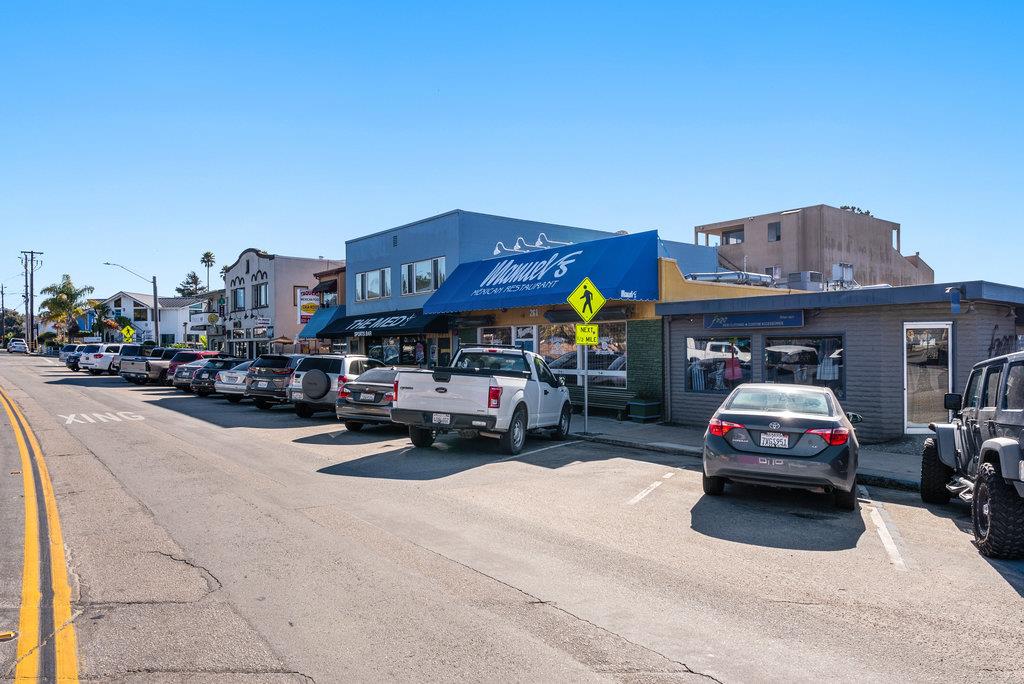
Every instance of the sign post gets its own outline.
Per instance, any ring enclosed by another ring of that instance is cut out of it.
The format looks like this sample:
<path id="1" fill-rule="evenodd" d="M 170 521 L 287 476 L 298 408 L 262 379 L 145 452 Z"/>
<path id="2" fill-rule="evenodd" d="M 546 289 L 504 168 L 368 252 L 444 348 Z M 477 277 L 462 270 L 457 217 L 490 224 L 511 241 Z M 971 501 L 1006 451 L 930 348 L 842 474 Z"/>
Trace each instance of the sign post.
<path id="1" fill-rule="evenodd" d="M 590 279 L 585 277 L 569 296 L 567 301 L 585 323 L 576 325 L 576 344 L 584 349 L 582 368 L 584 374 L 583 379 L 583 404 L 584 433 L 589 433 L 589 379 L 588 368 L 589 346 L 599 345 L 598 324 L 589 324 L 607 300 Z"/>

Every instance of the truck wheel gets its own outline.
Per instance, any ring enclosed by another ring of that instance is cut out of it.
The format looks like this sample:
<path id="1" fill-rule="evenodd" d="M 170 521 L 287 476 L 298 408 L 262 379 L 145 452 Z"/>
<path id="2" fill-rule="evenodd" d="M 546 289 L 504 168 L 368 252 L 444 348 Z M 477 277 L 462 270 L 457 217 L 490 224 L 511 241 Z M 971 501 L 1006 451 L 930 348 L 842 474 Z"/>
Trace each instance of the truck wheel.
<path id="1" fill-rule="evenodd" d="M 836 489 L 833 494 L 833 501 L 835 506 L 841 510 L 850 511 L 856 510 L 857 501 L 856 484 L 854 484 L 854 488 L 849 491 L 845 491 L 840 489 Z"/>
<path id="2" fill-rule="evenodd" d="M 724 494 L 725 480 L 720 477 L 709 476 L 705 474 L 702 474 L 702 485 L 704 493 L 710 496 L 718 496 Z"/>
<path id="3" fill-rule="evenodd" d="M 572 413 L 570 405 L 567 402 L 562 408 L 557 426 L 552 433 L 552 438 L 556 440 L 563 440 L 567 437 L 569 433 Z"/>
<path id="4" fill-rule="evenodd" d="M 422 448 L 427 448 L 431 446 L 436 438 L 433 430 L 426 428 L 422 428 L 411 426 L 409 428 L 409 437 L 415 447 Z"/>
<path id="5" fill-rule="evenodd" d="M 312 409 L 308 404 L 302 403 L 297 403 L 294 407 L 295 412 L 298 417 L 303 418 L 311 418 L 314 413 Z"/>
<path id="6" fill-rule="evenodd" d="M 345 421 L 344 425 L 347 431 L 354 432 L 358 432 L 363 428 L 364 424 L 360 422 L 350 421 Z"/>
<path id="7" fill-rule="evenodd" d="M 984 462 L 980 467 L 974 489 L 972 512 L 975 542 L 980 552 L 987 557 L 1013 559 L 1024 558 L 1024 500 L 1017 493 L 1014 487 L 1006 482 L 993 464 Z"/>
<path id="8" fill-rule="evenodd" d="M 226 395 L 225 397 L 229 403 L 238 403 L 244 398 L 240 395 Z"/>
<path id="9" fill-rule="evenodd" d="M 525 443 L 527 428 L 527 416 L 525 411 L 521 405 L 515 409 L 507 431 L 501 435 L 500 441 L 500 445 L 503 452 L 510 455 L 516 455 L 521 452 Z"/>
<path id="10" fill-rule="evenodd" d="M 952 480 L 953 470 L 939 459 L 936 439 L 930 438 L 925 441 L 922 453 L 920 495 L 923 502 L 937 504 L 943 504 L 949 501 L 951 494 L 945 486 Z"/>

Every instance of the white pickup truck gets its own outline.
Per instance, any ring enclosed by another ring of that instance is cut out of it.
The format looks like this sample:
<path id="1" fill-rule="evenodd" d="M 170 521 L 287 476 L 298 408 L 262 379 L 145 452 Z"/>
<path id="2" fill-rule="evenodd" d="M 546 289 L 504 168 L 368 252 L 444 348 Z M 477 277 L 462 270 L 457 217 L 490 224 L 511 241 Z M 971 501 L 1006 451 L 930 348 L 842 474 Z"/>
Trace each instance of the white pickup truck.
<path id="1" fill-rule="evenodd" d="M 486 436 L 499 439 L 504 452 L 514 455 L 522 451 L 528 430 L 552 429 L 556 439 L 564 439 L 569 432 L 571 407 L 568 390 L 551 371 L 541 356 L 517 347 L 496 345 L 492 346 L 467 346 L 459 350 L 450 367 L 441 367 L 430 370 L 401 370 L 395 378 L 391 420 L 408 426 L 410 438 L 416 447 L 430 447 L 438 433 L 456 431 L 466 437 Z"/>

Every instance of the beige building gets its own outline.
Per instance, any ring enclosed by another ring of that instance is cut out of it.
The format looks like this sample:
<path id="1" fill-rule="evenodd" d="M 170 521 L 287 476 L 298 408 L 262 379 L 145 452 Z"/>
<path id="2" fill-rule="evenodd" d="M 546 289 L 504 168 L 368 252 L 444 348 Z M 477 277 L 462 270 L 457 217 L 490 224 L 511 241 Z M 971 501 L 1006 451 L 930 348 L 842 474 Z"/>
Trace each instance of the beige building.
<path id="1" fill-rule="evenodd" d="M 934 270 L 916 253 L 910 256 L 901 255 L 901 224 L 826 205 L 806 207 L 696 226 L 694 230 L 694 243 L 708 245 L 718 241 L 720 263 L 725 269 L 771 274 L 783 282 L 798 272 L 819 272 L 825 281 L 836 280 L 833 268 L 843 264 L 852 266 L 852 279 L 861 285 L 889 284 L 895 286 L 934 283 Z"/>

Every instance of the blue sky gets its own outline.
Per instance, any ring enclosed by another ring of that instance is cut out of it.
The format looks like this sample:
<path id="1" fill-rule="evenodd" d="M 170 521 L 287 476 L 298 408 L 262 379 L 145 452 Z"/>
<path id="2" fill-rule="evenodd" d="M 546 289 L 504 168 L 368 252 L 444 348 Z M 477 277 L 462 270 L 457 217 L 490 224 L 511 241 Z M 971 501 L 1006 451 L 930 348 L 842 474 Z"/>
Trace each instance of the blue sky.
<path id="1" fill-rule="evenodd" d="M 288 254 L 342 257 L 345 239 L 456 208 L 597 228 L 658 229 L 665 238 L 692 240 L 692 225 L 815 203 L 855 204 L 904 226 L 903 252 L 920 251 L 941 280 L 985 278 L 1024 286 L 1018 265 L 1024 234 L 1017 206 L 1023 186 L 1021 4 L 1004 3 L 762 3 L 544 3 L 388 4 L 216 2 L 63 3 L 5 2 L 0 10 L 0 281 L 19 289 L 19 250 L 46 251 L 38 282 L 52 282 L 64 271 L 103 294 L 147 285 L 100 263 L 117 260 L 148 276 L 155 273 L 168 294 L 207 248 L 226 264 L 248 245 Z"/>

